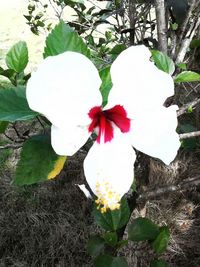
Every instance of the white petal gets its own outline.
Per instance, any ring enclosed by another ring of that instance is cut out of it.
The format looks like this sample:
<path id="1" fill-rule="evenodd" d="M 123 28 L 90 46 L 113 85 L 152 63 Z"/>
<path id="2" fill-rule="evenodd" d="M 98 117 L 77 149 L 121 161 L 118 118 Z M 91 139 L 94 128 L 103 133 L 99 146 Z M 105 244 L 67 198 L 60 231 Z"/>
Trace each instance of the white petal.
<path id="1" fill-rule="evenodd" d="M 75 153 L 85 144 L 91 133 L 89 133 L 87 127 L 79 127 L 69 128 L 58 128 L 52 125 L 51 130 L 51 143 L 53 148 L 58 155 L 64 155 L 71 156 Z"/>
<path id="2" fill-rule="evenodd" d="M 168 108 L 163 107 L 159 109 L 147 113 L 142 112 L 132 121 L 131 128 L 131 133 L 130 133 L 132 145 L 137 149 L 144 153 L 149 155 L 160 159 L 168 165 L 175 157 L 180 146 L 179 136 L 176 132 L 177 124 L 177 119 L 176 110 L 179 108 L 176 106 L 172 106 Z"/>
<path id="3" fill-rule="evenodd" d="M 174 85 L 173 80 L 170 75 L 158 69 L 150 60 L 151 54 L 149 50 L 144 46 L 132 46 L 121 53 L 111 66 L 111 74 L 113 85 L 113 87 L 110 92 L 108 100 L 109 106 L 107 107 L 111 107 L 119 103 L 124 106 L 130 118 L 134 118 L 134 114 L 144 109 L 148 110 L 153 107 L 162 106 L 166 98 L 174 94 Z"/>
<path id="4" fill-rule="evenodd" d="M 90 192 L 89 191 L 84 184 L 78 185 L 80 184 L 76 184 L 84 194 L 86 197 L 87 198 L 92 198 Z"/>
<path id="5" fill-rule="evenodd" d="M 103 193 L 104 197 L 107 202 L 108 207 L 112 209 L 112 205 L 117 203 L 121 198 L 130 188 L 134 178 L 133 166 L 136 158 L 134 151 L 130 145 L 126 141 L 125 137 L 122 133 L 120 137 L 115 136 L 112 141 L 103 144 L 99 144 L 95 142 L 89 151 L 87 156 L 84 162 L 84 170 L 87 181 L 91 189 L 94 193 L 100 199 Z M 109 191 L 111 194 L 110 199 L 108 195 Z M 97 191 L 100 190 L 100 193 Z"/>
<path id="6" fill-rule="evenodd" d="M 92 107 L 101 105 L 102 99 L 99 89 L 101 82 L 97 69 L 88 58 L 81 54 L 73 52 L 66 52 L 56 56 L 46 58 L 39 66 L 36 72 L 32 74 L 32 75 L 28 82 L 26 92 L 28 101 L 30 108 L 43 114 L 57 127 L 63 127 L 67 124 L 73 127 L 77 125 L 86 125 L 89 121 L 88 112 Z"/>

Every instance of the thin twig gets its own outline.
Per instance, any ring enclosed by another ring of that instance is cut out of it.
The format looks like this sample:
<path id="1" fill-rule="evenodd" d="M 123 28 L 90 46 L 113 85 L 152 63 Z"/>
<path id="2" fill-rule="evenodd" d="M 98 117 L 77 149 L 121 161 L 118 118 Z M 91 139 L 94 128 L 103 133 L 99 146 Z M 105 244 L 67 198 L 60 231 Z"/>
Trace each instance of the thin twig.
<path id="1" fill-rule="evenodd" d="M 5 144 L 7 145 L 0 146 L 0 150 L 7 149 L 11 149 L 9 148 L 16 149 L 21 148 L 22 147 L 22 143 L 21 145 L 19 144 Z"/>
<path id="2" fill-rule="evenodd" d="M 200 11 L 197 15 L 197 20 L 192 23 L 190 27 L 184 40 L 181 40 L 181 45 L 175 61 L 176 64 L 183 62 L 186 54 L 187 52 L 191 42 L 196 32 L 196 31 L 200 25 Z"/>
<path id="3" fill-rule="evenodd" d="M 200 131 L 196 131 L 187 133 L 179 134 L 179 138 L 182 139 L 180 140 L 187 139 L 200 136 Z"/>
<path id="4" fill-rule="evenodd" d="M 200 103 L 200 98 L 196 98 L 196 99 L 184 105 L 177 111 L 177 115 L 178 117 L 186 113 L 187 113 L 188 109 L 188 108 L 192 108 L 198 104 Z"/>
<path id="5" fill-rule="evenodd" d="M 190 6 L 189 11 L 188 9 L 187 15 L 183 23 L 182 24 L 182 25 L 179 32 L 180 36 L 179 34 L 179 41 L 181 42 L 183 38 L 185 31 L 188 26 L 188 23 L 191 17 L 193 11 L 196 5 L 196 0 L 192 0 Z"/>
<path id="6" fill-rule="evenodd" d="M 176 185 L 170 185 L 162 187 L 156 189 L 151 191 L 147 191 L 140 194 L 139 193 L 138 200 L 154 199 L 163 195 L 167 193 L 170 193 L 183 190 L 187 190 L 191 188 L 191 186 L 196 186 L 200 184 L 200 176 L 198 176 L 194 177 L 185 179 L 180 183 Z"/>

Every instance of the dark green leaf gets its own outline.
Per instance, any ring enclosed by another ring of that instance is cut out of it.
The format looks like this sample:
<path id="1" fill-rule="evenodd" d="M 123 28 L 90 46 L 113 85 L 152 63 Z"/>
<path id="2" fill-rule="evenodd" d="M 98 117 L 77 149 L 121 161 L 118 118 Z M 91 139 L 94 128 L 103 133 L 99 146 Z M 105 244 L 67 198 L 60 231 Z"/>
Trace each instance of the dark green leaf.
<path id="1" fill-rule="evenodd" d="M 117 248 L 119 249 L 127 245 L 129 241 L 130 240 L 120 240 L 117 244 Z"/>
<path id="2" fill-rule="evenodd" d="M 15 177 L 14 182 L 18 185 L 27 185 L 36 183 L 44 181 L 53 178 L 62 170 L 66 157 L 62 157 L 57 155 L 54 151 L 51 145 L 50 136 L 39 135 L 30 138 L 24 143 L 20 157 L 20 159 L 17 165 Z"/>
<path id="3" fill-rule="evenodd" d="M 92 256 L 98 256 L 99 254 L 103 252 L 105 243 L 105 240 L 99 236 L 92 236 L 89 240 L 87 244 L 87 252 Z"/>
<path id="4" fill-rule="evenodd" d="M 109 255 L 99 255 L 96 259 L 95 258 L 94 267 L 128 267 L 128 265 L 125 259 L 126 258 L 120 257 L 113 257 Z"/>
<path id="5" fill-rule="evenodd" d="M 21 41 L 17 43 L 8 51 L 8 52 L 6 56 L 6 63 L 9 69 L 13 69 L 15 72 L 19 73 L 23 71 L 27 65 L 28 61 L 28 50 L 26 42 L 22 41 Z"/>
<path id="6" fill-rule="evenodd" d="M 4 121 L 0 121 L 0 134 L 4 133 L 9 123 L 10 122 Z"/>
<path id="7" fill-rule="evenodd" d="M 124 44 L 118 44 L 114 46 L 110 52 L 110 54 L 118 55 L 127 48 L 126 47 Z"/>
<path id="8" fill-rule="evenodd" d="M 169 228 L 166 226 L 164 226 L 159 229 L 159 233 L 155 240 L 153 241 L 152 246 L 154 250 L 157 254 L 162 254 L 166 249 L 168 245 L 170 236 Z"/>
<path id="9" fill-rule="evenodd" d="M 10 69 L 3 70 L 1 67 L 0 71 L 0 75 L 1 75 L 8 78 L 9 79 L 11 79 L 15 77 L 16 73 L 14 70 Z"/>
<path id="10" fill-rule="evenodd" d="M 199 48 L 200 46 L 200 39 L 193 39 L 190 44 L 190 48 L 194 49 L 195 48 Z"/>
<path id="11" fill-rule="evenodd" d="M 90 57 L 90 52 L 83 40 L 74 30 L 67 25 L 61 20 L 60 22 L 52 31 L 48 36 L 46 40 L 46 46 L 44 52 L 44 58 L 49 57 L 47 56 L 52 56 L 60 54 L 66 51 L 72 51 L 81 53 L 88 57 Z"/>
<path id="12" fill-rule="evenodd" d="M 104 236 L 104 238 L 107 244 L 111 246 L 115 246 L 117 244 L 118 238 L 116 232 L 106 232 Z"/>
<path id="13" fill-rule="evenodd" d="M 112 263 L 111 267 L 128 267 L 128 265 L 126 259 L 122 257 L 115 257 Z"/>
<path id="14" fill-rule="evenodd" d="M 94 263 L 94 267 L 110 267 L 112 266 L 113 258 L 112 256 L 108 255 L 100 255 L 95 259 Z"/>
<path id="15" fill-rule="evenodd" d="M 167 267 L 167 263 L 163 260 L 159 259 L 161 260 L 155 260 L 150 263 L 150 267 Z"/>
<path id="16" fill-rule="evenodd" d="M 159 51 L 155 50 L 151 50 L 153 60 L 158 68 L 163 71 L 170 74 L 171 75 L 173 74 L 175 70 L 175 66 L 173 61 L 165 54 Z"/>
<path id="17" fill-rule="evenodd" d="M 199 74 L 195 72 L 189 71 L 186 71 L 182 72 L 175 77 L 174 80 L 176 83 L 185 82 L 189 82 L 200 81 L 200 74 Z"/>
<path id="18" fill-rule="evenodd" d="M 100 70 L 99 74 L 101 78 L 102 82 L 100 89 L 101 95 L 102 93 L 103 102 L 103 106 L 105 106 L 107 104 L 108 98 L 109 93 L 112 87 L 112 83 L 110 73 L 110 66 L 105 68 L 101 70 Z"/>
<path id="19" fill-rule="evenodd" d="M 103 213 L 101 213 L 100 209 L 98 209 L 96 204 L 94 205 L 93 214 L 98 225 L 102 227 L 104 229 L 108 231 L 115 231 L 118 229 L 119 229 L 125 225 L 128 221 L 130 216 L 130 211 L 127 202 L 125 198 L 123 198 L 121 202 L 121 206 L 119 210 L 113 210 L 115 211 L 108 210 L 107 212 Z"/>
<path id="20" fill-rule="evenodd" d="M 139 217 L 134 220 L 132 224 L 129 225 L 128 230 L 128 238 L 133 241 L 138 241 L 153 240 L 156 238 L 159 233 L 159 229 L 157 225 L 155 224 L 150 220 L 146 218 L 143 218 Z"/>
<path id="21" fill-rule="evenodd" d="M 6 121 L 13 122 L 19 120 L 28 120 L 33 118 L 37 116 L 38 114 L 30 109 L 27 102 L 25 92 L 25 88 L 21 87 L 16 87 L 18 88 L 4 89 L 0 89 L 0 121 Z"/>

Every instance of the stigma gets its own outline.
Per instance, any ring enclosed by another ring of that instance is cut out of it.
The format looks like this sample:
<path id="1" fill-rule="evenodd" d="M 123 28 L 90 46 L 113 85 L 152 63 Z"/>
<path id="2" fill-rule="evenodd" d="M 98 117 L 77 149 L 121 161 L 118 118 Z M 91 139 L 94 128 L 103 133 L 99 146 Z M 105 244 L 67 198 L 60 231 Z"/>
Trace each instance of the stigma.
<path id="1" fill-rule="evenodd" d="M 114 136 L 114 125 L 119 128 L 122 133 L 127 133 L 130 129 L 130 120 L 127 116 L 127 113 L 123 106 L 119 105 L 115 105 L 113 108 L 106 110 L 102 110 L 102 107 L 98 106 L 94 107 L 90 110 L 88 114 L 91 120 L 92 120 L 88 128 L 89 133 L 95 131 L 93 130 L 98 130 L 98 135 L 96 140 L 99 144 L 102 139 L 103 136 L 103 138 L 104 143 L 108 142 L 112 140 Z"/>
<path id="2" fill-rule="evenodd" d="M 97 209 L 100 209 L 101 212 L 104 213 L 108 210 L 115 210 L 120 208 L 120 194 L 119 194 L 116 192 L 115 191 L 109 183 L 108 181 L 104 180 L 105 181 L 97 182 L 96 185 L 96 191 L 97 199 L 95 202 L 97 205 Z"/>

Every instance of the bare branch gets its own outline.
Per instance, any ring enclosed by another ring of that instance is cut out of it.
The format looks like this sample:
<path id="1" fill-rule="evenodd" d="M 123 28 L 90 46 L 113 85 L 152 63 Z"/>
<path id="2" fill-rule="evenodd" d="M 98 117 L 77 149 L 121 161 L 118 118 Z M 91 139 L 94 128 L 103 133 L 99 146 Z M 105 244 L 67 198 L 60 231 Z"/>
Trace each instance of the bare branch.
<path id="1" fill-rule="evenodd" d="M 135 27 L 136 21 L 136 17 L 135 17 L 137 13 L 136 12 L 135 0 L 129 0 L 129 11 L 130 27 L 131 31 L 130 32 L 130 45 L 134 45 L 135 33 Z"/>
<path id="2" fill-rule="evenodd" d="M 196 0 L 192 0 L 190 4 L 190 7 L 187 13 L 187 15 L 180 29 L 179 35 L 180 33 L 179 40 L 182 41 L 185 31 L 188 25 L 188 23 L 191 17 L 193 11 L 196 5 Z"/>
<path id="3" fill-rule="evenodd" d="M 161 187 L 151 191 L 147 191 L 143 193 L 139 194 L 138 199 L 139 200 L 154 199 L 163 195 L 167 193 L 177 192 L 178 191 L 187 190 L 191 188 L 191 186 L 196 186 L 200 184 L 200 176 L 195 176 L 197 177 L 193 177 L 185 179 L 180 183 L 176 185 L 171 185 L 163 187 Z"/>
<path id="4" fill-rule="evenodd" d="M 192 40 L 194 36 L 196 31 L 200 25 L 200 13 L 198 13 L 197 16 L 198 19 L 192 23 L 188 31 L 185 39 L 183 40 L 181 40 L 181 45 L 178 53 L 176 59 L 176 64 L 180 63 L 184 61 L 184 58 L 186 54 Z"/>
<path id="5" fill-rule="evenodd" d="M 179 134 L 179 137 L 182 141 L 182 139 L 186 139 L 200 136 L 200 131 L 196 131 L 187 133 Z"/>
<path id="6" fill-rule="evenodd" d="M 186 113 L 187 113 L 188 108 L 192 107 L 190 108 L 192 108 L 198 104 L 200 103 L 200 98 L 197 98 L 192 101 L 184 105 L 177 111 L 177 115 L 178 117 Z"/>
<path id="7" fill-rule="evenodd" d="M 16 149 L 21 148 L 22 147 L 22 143 L 21 145 L 19 144 L 5 144 L 7 145 L 0 146 L 0 150 L 7 149 L 11 149 L 9 148 Z"/>
<path id="8" fill-rule="evenodd" d="M 167 54 L 167 36 L 166 34 L 167 30 L 166 25 L 165 8 L 165 1 L 163 0 L 155 0 L 156 17 L 157 19 L 157 28 L 158 36 L 159 50 Z"/>

